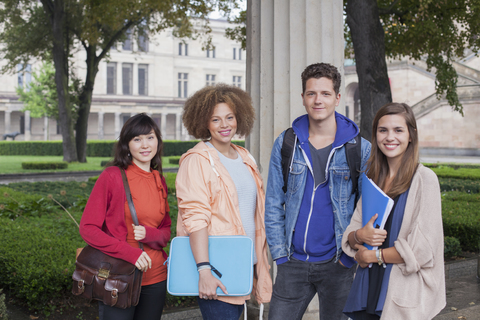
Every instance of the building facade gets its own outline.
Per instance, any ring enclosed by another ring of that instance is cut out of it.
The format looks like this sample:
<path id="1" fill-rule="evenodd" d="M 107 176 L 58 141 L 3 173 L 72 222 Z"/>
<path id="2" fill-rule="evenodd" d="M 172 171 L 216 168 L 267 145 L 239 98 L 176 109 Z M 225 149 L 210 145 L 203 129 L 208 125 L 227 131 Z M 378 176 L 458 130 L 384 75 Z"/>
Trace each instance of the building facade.
<path id="1" fill-rule="evenodd" d="M 245 89 L 245 54 L 240 44 L 225 37 L 225 29 L 231 26 L 226 20 L 210 20 L 213 49 L 203 50 L 205 38 L 195 40 L 174 38 L 171 30 L 167 30 L 147 40 L 134 41 L 128 39 L 111 50 L 109 58 L 101 61 L 95 83 L 88 127 L 88 139 L 116 139 L 119 135 L 123 123 L 132 115 L 144 112 L 150 115 L 158 124 L 164 139 L 188 140 L 189 137 L 182 124 L 181 118 L 182 108 L 187 97 L 204 86 L 219 83 L 232 84 Z M 33 61 L 24 68 L 18 65 L 20 72 L 0 76 L 0 135 L 16 132 L 22 133 L 14 140 L 62 140 L 56 119 L 32 118 L 29 111 L 23 112 L 23 103 L 19 101 L 16 92 L 16 87 L 28 85 L 33 73 L 40 67 L 41 63 Z M 79 50 L 74 57 L 77 75 L 81 80 L 85 75 L 85 51 Z"/>

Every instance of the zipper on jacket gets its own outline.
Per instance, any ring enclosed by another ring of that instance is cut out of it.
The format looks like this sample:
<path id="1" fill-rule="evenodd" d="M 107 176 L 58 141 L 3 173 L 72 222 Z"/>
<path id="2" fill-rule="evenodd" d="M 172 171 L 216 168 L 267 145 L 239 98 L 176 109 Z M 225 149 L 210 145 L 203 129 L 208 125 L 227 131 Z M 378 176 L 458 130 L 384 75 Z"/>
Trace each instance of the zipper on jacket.
<path id="1" fill-rule="evenodd" d="M 310 260 L 309 259 L 309 255 L 306 251 L 307 238 L 308 234 L 309 225 L 312 213 L 313 213 L 313 205 L 316 191 L 318 187 L 319 186 L 324 183 L 328 180 L 328 169 L 330 161 L 334 154 L 335 150 L 341 148 L 343 145 L 338 146 L 332 149 L 327 160 L 327 162 L 325 170 L 325 181 L 321 183 L 317 186 L 315 186 L 315 180 L 313 170 L 310 161 L 300 144 L 299 146 L 301 151 L 302 151 L 304 158 L 311 173 L 313 178 L 313 190 L 311 200 L 310 208 L 305 231 L 303 248 L 304 252 L 307 256 L 306 261 Z"/>

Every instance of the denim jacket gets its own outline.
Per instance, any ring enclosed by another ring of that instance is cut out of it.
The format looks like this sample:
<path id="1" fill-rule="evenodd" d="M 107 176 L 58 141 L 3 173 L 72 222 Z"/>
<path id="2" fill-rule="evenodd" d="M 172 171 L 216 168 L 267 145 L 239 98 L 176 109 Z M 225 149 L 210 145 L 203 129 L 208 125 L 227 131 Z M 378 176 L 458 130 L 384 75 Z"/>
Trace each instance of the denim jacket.
<path id="1" fill-rule="evenodd" d="M 293 254 L 292 239 L 301 204 L 304 194 L 308 170 L 310 170 L 304 157 L 304 153 L 299 145 L 295 143 L 295 149 L 288 180 L 288 189 L 285 194 L 282 189 L 284 184 L 281 161 L 281 151 L 285 130 L 276 140 L 273 147 L 270 161 L 266 197 L 265 223 L 267 238 L 273 260 L 285 257 L 289 257 Z M 333 154 L 327 163 L 329 179 L 329 190 L 333 208 L 335 227 L 336 246 L 337 248 L 335 262 L 339 259 L 342 252 L 341 245 L 342 236 L 352 217 L 355 203 L 355 194 L 352 194 L 352 182 L 350 178 L 350 172 L 346 157 L 344 144 L 332 150 Z M 361 153 L 361 170 L 365 171 L 367 161 L 370 155 L 371 143 L 362 138 Z M 361 193 L 362 180 L 360 175 L 358 182 L 359 198 Z M 354 138 L 346 143 L 356 143 Z"/>

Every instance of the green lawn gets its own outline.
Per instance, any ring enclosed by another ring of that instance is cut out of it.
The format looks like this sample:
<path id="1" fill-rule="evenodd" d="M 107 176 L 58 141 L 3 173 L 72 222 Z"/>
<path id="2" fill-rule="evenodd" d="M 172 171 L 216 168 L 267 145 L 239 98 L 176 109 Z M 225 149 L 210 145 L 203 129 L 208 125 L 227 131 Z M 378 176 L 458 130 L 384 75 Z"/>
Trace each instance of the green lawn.
<path id="1" fill-rule="evenodd" d="M 49 170 L 27 170 L 23 169 L 21 163 L 24 162 L 32 162 L 36 161 L 40 162 L 49 161 L 62 161 L 64 156 L 0 156 L 0 174 L 30 173 L 41 172 L 57 172 L 80 171 L 100 171 L 103 169 L 100 165 L 101 162 L 110 160 L 110 157 L 88 157 L 86 163 L 69 163 L 67 169 Z M 173 167 L 178 167 L 178 165 L 171 165 L 168 161 L 168 157 L 164 157 L 162 160 L 162 164 L 164 168 Z"/>

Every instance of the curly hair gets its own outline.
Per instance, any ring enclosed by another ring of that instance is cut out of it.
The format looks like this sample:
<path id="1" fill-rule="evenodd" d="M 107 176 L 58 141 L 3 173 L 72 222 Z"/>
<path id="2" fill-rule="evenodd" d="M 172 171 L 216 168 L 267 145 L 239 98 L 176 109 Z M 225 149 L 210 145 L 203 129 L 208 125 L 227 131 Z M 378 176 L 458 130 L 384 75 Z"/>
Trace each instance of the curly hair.
<path id="1" fill-rule="evenodd" d="M 215 106 L 220 103 L 226 103 L 232 110 L 235 115 L 237 122 L 237 134 L 244 136 L 250 133 L 254 123 L 255 117 L 255 112 L 252 105 L 252 100 L 249 94 L 243 90 L 237 87 L 224 84 L 216 84 L 218 85 L 204 87 L 191 96 L 185 103 L 182 117 L 183 123 L 189 134 L 197 139 L 208 140 L 211 136 L 208 128 L 209 122 L 214 110 Z"/>
<path id="2" fill-rule="evenodd" d="M 324 63 L 318 63 L 309 65 L 305 68 L 301 75 L 302 81 L 302 92 L 305 93 L 306 87 L 306 82 L 312 78 L 319 79 L 323 77 L 332 80 L 335 93 L 338 95 L 339 93 L 341 82 L 341 76 L 336 67 L 330 64 Z"/>
<path id="3" fill-rule="evenodd" d="M 132 157 L 129 150 L 129 142 L 138 135 L 148 135 L 153 129 L 158 141 L 157 152 L 151 161 L 150 166 L 153 169 L 158 170 L 162 175 L 162 165 L 161 156 L 163 149 L 163 143 L 160 131 L 157 125 L 153 119 L 145 113 L 140 113 L 128 119 L 122 128 L 119 139 L 114 148 L 114 158 L 107 166 L 117 166 L 125 169 L 132 164 Z"/>

